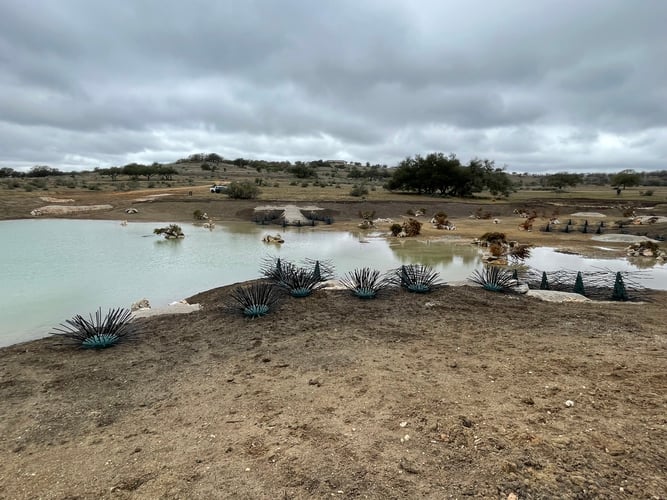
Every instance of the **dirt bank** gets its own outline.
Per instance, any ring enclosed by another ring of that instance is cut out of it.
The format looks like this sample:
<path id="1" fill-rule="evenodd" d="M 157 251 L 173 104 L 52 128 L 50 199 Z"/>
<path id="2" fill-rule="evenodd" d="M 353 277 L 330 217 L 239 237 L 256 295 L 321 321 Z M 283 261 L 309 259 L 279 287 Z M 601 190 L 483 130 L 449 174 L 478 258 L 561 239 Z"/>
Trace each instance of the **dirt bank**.
<path id="1" fill-rule="evenodd" d="M 322 291 L 307 299 L 286 299 L 273 314 L 253 321 L 227 314 L 219 307 L 228 299 L 229 287 L 202 293 L 189 300 L 204 307 L 197 313 L 137 320 L 141 331 L 135 342 L 99 352 L 54 347 L 52 338 L 0 349 L 0 478 L 0 498 L 378 498 L 506 498 L 513 492 L 520 498 L 666 498 L 667 488 L 665 444 L 667 437 L 667 340 L 663 322 L 667 294 L 657 292 L 649 304 L 550 304 L 523 296 L 501 295 L 470 288 L 445 288 L 427 296 L 396 291 L 374 301 L 360 301 L 343 291 Z"/>

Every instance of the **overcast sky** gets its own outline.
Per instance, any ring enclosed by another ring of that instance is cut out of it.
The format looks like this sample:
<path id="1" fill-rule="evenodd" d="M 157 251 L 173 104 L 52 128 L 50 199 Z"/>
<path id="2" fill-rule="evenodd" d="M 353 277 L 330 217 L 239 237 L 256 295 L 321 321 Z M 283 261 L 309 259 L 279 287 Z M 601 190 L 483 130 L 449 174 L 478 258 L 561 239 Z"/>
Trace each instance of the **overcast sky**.
<path id="1" fill-rule="evenodd" d="M 67 170 L 122 165 L 134 161 L 146 163 L 171 161 L 198 152 L 216 152 L 226 158 L 299 160 L 338 159 L 394 165 L 407 156 L 432 152 L 456 153 L 464 162 L 473 157 L 488 158 L 511 171 L 527 172 L 648 170 L 667 169 L 667 0 L 458 0 L 233 0 L 137 0 L 116 2 L 92 0 L 0 0 L 0 166 L 16 168 L 43 164 Z"/>

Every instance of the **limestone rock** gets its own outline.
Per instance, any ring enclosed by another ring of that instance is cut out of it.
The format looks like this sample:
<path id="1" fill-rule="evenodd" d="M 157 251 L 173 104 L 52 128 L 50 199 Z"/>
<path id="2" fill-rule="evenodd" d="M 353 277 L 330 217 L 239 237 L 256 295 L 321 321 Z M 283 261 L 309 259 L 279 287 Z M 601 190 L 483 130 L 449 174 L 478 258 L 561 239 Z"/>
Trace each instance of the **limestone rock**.
<path id="1" fill-rule="evenodd" d="M 151 307 L 148 299 L 144 298 L 143 298 L 138 301 L 132 304 L 131 309 L 132 311 L 136 311 L 142 309 L 150 309 Z"/>

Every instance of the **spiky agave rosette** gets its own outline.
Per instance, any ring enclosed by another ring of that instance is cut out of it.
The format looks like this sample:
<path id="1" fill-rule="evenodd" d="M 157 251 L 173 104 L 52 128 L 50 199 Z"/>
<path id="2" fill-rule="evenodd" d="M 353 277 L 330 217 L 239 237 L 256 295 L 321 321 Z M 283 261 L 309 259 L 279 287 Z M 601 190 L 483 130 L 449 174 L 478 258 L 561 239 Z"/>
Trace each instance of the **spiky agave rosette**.
<path id="1" fill-rule="evenodd" d="M 513 286 L 517 284 L 517 283 L 513 276 L 512 272 L 495 265 L 488 265 L 479 270 L 475 270 L 469 280 L 473 283 L 481 286 L 486 290 L 496 292 L 505 292 L 510 291 Z"/>
<path id="2" fill-rule="evenodd" d="M 319 277 L 314 271 L 294 266 L 286 268 L 285 279 L 282 286 L 289 292 L 291 296 L 298 298 L 307 297 L 314 291 L 325 286 Z"/>
<path id="3" fill-rule="evenodd" d="M 408 291 L 416 293 L 426 293 L 434 290 L 444 285 L 439 279 L 439 273 L 429 266 L 418 264 L 412 264 L 408 265 L 404 265 L 393 271 L 392 282 L 396 283 L 400 286 L 406 288 Z"/>
<path id="4" fill-rule="evenodd" d="M 333 264 L 331 262 L 312 259 L 306 258 L 304 268 L 307 269 L 311 269 L 315 278 L 322 282 L 332 279 L 334 277 L 335 271 Z"/>
<path id="5" fill-rule="evenodd" d="M 280 286 L 284 283 L 286 266 L 287 268 L 293 265 L 286 261 L 281 260 L 279 257 L 265 257 L 260 268 L 260 272 L 262 276 L 270 280 Z"/>
<path id="6" fill-rule="evenodd" d="M 240 312 L 245 316 L 251 318 L 256 318 L 268 314 L 278 301 L 280 293 L 279 289 L 272 283 L 264 281 L 261 281 L 237 287 L 230 293 L 234 303 L 233 309 Z"/>
<path id="7" fill-rule="evenodd" d="M 367 299 L 375 298 L 379 292 L 392 285 L 392 280 L 385 275 L 383 275 L 377 270 L 372 270 L 368 268 L 360 268 L 347 273 L 340 279 L 340 283 L 346 288 L 354 293 L 358 298 Z"/>
<path id="8" fill-rule="evenodd" d="M 329 279 L 333 276 L 333 268 L 330 264 L 316 260 L 307 260 L 304 267 L 298 266 L 288 261 L 282 260 L 280 258 L 266 259 L 261 269 L 263 276 L 271 280 L 277 285 L 286 290 L 291 296 L 299 298 L 309 296 L 312 292 L 325 286 L 325 281 Z"/>
<path id="9" fill-rule="evenodd" d="M 72 344 L 84 349 L 101 349 L 110 347 L 130 338 L 136 333 L 132 320 L 132 314 L 129 309 L 121 308 L 110 309 L 104 317 L 99 307 L 94 316 L 90 314 L 88 320 L 79 314 L 56 327 L 50 334 L 65 339 L 65 343 Z"/>

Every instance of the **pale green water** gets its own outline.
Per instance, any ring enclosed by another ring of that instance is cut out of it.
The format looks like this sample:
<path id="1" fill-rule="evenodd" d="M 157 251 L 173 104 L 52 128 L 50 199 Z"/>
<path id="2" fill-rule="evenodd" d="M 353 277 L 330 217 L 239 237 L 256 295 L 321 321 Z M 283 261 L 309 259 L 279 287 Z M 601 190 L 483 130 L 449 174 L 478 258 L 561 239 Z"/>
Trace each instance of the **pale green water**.
<path id="1" fill-rule="evenodd" d="M 469 245 L 454 245 L 445 241 L 424 242 L 410 239 L 387 239 L 366 233 L 318 231 L 311 228 L 280 228 L 242 224 L 218 226 L 212 231 L 189 224 L 182 224 L 186 237 L 182 240 L 168 241 L 153 235 L 153 228 L 165 225 L 160 223 L 131 223 L 123 228 L 118 221 L 42 220 L 0 221 L 0 346 L 42 337 L 60 323 L 76 314 L 87 315 L 98 308 L 127 307 L 144 296 L 157 308 L 208 289 L 256 278 L 264 258 L 274 256 L 297 262 L 307 258 L 333 262 L 338 277 L 356 268 L 365 267 L 386 271 L 404 264 L 419 263 L 434 266 L 444 281 L 463 281 L 482 265 L 478 248 Z M 614 270 L 629 271 L 638 269 L 624 259 L 606 260 L 559 254 L 550 249 L 535 249 L 526 264 L 540 270 L 570 269 L 583 271 L 601 267 Z M 652 267 L 644 286 L 657 289 L 667 289 L 667 265 Z M 286 238 L 283 245 L 264 244 L 260 241 L 264 235 L 278 231 Z"/>
<path id="2" fill-rule="evenodd" d="M 270 228 L 248 224 L 217 226 L 213 231 L 182 223 L 186 238 L 170 242 L 152 234 L 154 228 L 166 225 L 159 223 L 131 223 L 123 228 L 118 221 L 55 220 L 0 221 L 0 276 L 0 346 L 45 336 L 60 323 L 76 314 L 86 315 L 101 306 L 103 310 L 113 307 L 127 307 L 145 296 L 155 308 L 208 289 L 259 277 L 259 268 L 264 257 L 276 256 L 297 262 L 307 257 L 333 262 L 338 276 L 359 267 L 369 267 L 385 271 L 405 263 L 425 263 L 437 267 L 445 280 L 465 280 L 479 264 L 479 254 L 476 248 L 400 240 L 390 246 L 384 238 L 362 236 L 344 232 L 317 231 L 310 228 Z M 262 235 L 281 231 L 286 241 L 282 246 L 261 243 Z"/>

